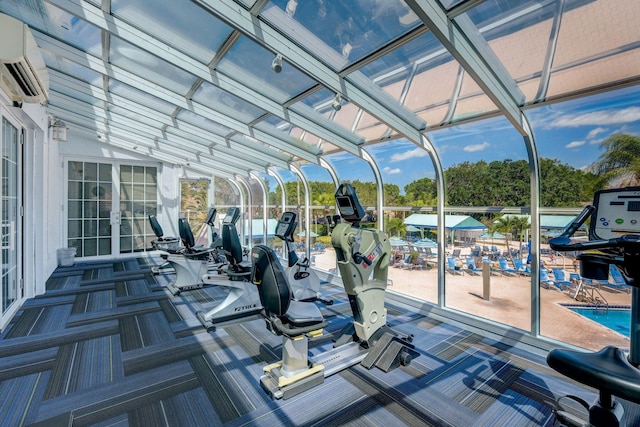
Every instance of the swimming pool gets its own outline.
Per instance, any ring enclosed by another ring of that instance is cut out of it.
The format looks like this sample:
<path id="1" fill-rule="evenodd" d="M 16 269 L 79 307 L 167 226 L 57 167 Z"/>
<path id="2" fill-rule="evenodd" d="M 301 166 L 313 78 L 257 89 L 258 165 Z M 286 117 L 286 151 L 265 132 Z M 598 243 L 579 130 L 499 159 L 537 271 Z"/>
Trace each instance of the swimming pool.
<path id="1" fill-rule="evenodd" d="M 628 337 L 630 336 L 630 322 L 631 312 L 629 308 L 618 307 L 606 309 L 591 307 L 568 307 L 573 311 L 587 318 L 605 326 Z"/>

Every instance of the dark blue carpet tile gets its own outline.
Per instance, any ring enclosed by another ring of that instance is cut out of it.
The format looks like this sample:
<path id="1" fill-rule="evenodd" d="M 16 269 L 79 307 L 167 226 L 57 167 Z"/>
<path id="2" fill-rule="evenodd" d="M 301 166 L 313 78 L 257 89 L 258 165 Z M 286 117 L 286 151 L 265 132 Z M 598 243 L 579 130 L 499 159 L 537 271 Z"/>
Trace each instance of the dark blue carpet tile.
<path id="1" fill-rule="evenodd" d="M 226 426 L 320 426 L 349 425 L 349 421 L 356 421 L 355 425 L 370 426 L 377 425 L 367 421 L 366 414 L 376 408 L 376 402 L 362 393 L 362 391 L 339 375 L 335 375 L 326 379 L 324 383 L 304 393 L 286 400 L 268 401 L 254 411 L 227 423 Z M 399 424 L 385 424 L 385 427 L 392 427 Z"/>
<path id="2" fill-rule="evenodd" d="M 40 403 L 43 399 L 45 388 L 49 378 L 49 372 L 41 372 L 3 381 L 0 384 L 0 418 L 0 425 L 5 426 L 20 426 L 28 424 L 33 414 L 38 410 Z"/>
<path id="3" fill-rule="evenodd" d="M 0 381 L 11 379 L 53 369 L 58 350 L 57 346 L 22 354 L 0 358 Z"/>
<path id="4" fill-rule="evenodd" d="M 161 311 L 155 311 L 153 312 L 137 315 L 127 316 L 119 319 L 120 329 L 120 333 L 123 351 L 129 351 L 161 343 L 169 343 L 175 340 L 174 334 Z"/>
<path id="5" fill-rule="evenodd" d="M 222 423 L 217 414 L 209 404 L 207 397 L 203 389 L 197 388 L 168 398 L 156 401 L 149 405 L 143 406 L 130 411 L 128 414 L 128 427 L 162 426 L 183 427 L 206 426 L 220 426 Z"/>
<path id="6" fill-rule="evenodd" d="M 122 368 L 119 358 L 120 352 L 119 337 L 114 335 L 95 339 L 81 341 L 71 344 L 60 346 L 58 351 L 57 358 L 45 391 L 44 400 L 89 389 L 116 381 L 123 377 Z"/>
<path id="7" fill-rule="evenodd" d="M 497 427 L 501 426 L 508 427 L 514 426 L 523 427 L 539 427 L 553 426 L 553 413 L 549 406 L 542 405 L 535 401 L 510 390 L 506 390 L 472 425 L 475 427 Z"/>
<path id="8" fill-rule="evenodd" d="M 187 361 L 185 361 L 120 379 L 120 380 L 87 390 L 72 393 L 42 401 L 37 412 L 26 421 L 30 423 L 46 420 L 53 415 L 68 412 L 73 413 L 74 426 L 85 426 L 97 423 L 177 395 L 199 387 L 199 383 Z"/>

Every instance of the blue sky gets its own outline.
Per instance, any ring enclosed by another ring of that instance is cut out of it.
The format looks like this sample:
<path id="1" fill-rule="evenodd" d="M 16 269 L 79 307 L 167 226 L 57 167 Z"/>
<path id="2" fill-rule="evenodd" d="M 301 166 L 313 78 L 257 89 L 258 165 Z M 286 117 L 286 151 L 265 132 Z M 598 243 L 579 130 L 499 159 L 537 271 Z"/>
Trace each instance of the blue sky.
<path id="1" fill-rule="evenodd" d="M 602 152 L 598 145 L 607 137 L 618 132 L 640 135 L 640 85 L 560 103 L 529 109 L 525 113 L 531 124 L 540 157 L 553 158 L 576 168 L 584 168 L 595 162 Z M 522 138 L 504 118 L 499 117 L 478 122 L 474 122 L 429 133 L 429 137 L 437 149 L 444 169 L 463 162 L 528 159 Z M 380 166 L 385 182 L 398 185 L 401 189 L 411 181 L 424 177 L 435 177 L 431 161 L 427 153 L 404 139 L 367 147 Z M 370 181 L 374 176 L 365 161 L 345 154 L 331 157 L 341 179 Z M 315 177 L 311 173 L 309 178 L 326 180 L 326 175 Z"/>

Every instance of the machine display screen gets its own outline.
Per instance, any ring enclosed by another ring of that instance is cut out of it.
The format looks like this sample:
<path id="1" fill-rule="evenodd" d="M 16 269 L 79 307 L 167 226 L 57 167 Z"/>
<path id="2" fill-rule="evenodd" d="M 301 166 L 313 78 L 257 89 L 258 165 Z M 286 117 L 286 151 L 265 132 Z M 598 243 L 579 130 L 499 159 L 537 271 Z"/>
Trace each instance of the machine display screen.
<path id="1" fill-rule="evenodd" d="M 239 212 L 238 208 L 229 208 L 224 218 L 223 223 L 224 224 L 235 224 L 239 216 Z"/>
<path id="2" fill-rule="evenodd" d="M 342 216 L 350 216 L 354 214 L 355 210 L 353 206 L 349 197 L 336 197 L 336 202 L 337 200 L 338 207 Z"/>
<path id="3" fill-rule="evenodd" d="M 290 238 L 292 237 L 296 226 L 296 217 L 295 213 L 291 212 L 284 212 L 276 227 L 275 235 L 283 239 Z"/>
<path id="4" fill-rule="evenodd" d="M 599 239 L 609 239 L 619 237 L 624 234 L 640 234 L 640 195 L 640 187 L 627 188 L 611 190 L 605 190 L 597 193 L 594 201 L 597 209 L 592 219 L 591 230 Z"/>

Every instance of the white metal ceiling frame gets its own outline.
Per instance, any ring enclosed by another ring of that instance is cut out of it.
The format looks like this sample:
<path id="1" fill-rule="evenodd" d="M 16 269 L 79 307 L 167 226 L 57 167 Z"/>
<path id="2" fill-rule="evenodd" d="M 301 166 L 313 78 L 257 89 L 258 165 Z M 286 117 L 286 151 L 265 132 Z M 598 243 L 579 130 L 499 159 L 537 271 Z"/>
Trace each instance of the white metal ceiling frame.
<path id="1" fill-rule="evenodd" d="M 62 9 L 91 23 L 104 31 L 115 34 L 120 38 L 147 51 L 203 80 L 221 88 L 248 102 L 261 108 L 269 113 L 311 132 L 350 152 L 356 154 L 358 145 L 364 143 L 363 139 L 332 123 L 312 109 L 306 110 L 302 108 L 290 109 L 285 108 L 279 103 L 253 91 L 231 77 L 210 68 L 208 64 L 204 64 L 144 32 L 109 14 L 85 0 L 45 0 Z"/>
<path id="2" fill-rule="evenodd" d="M 314 163 L 318 162 L 317 157 L 318 151 L 316 147 L 309 147 L 309 151 L 299 147 L 300 143 L 289 135 L 265 123 L 261 123 L 258 127 L 250 127 L 240 122 L 193 101 L 187 100 L 182 96 L 159 86 L 125 70 L 110 64 L 106 64 L 101 60 L 87 53 L 52 38 L 45 34 L 35 31 L 34 32 L 41 47 L 70 60 L 109 77 L 139 89 L 143 88 L 144 91 L 161 99 L 230 128 L 244 135 L 248 134 L 265 143 Z M 210 132 L 203 128 L 202 132 Z M 79 83 L 85 83 L 78 80 Z M 109 102 L 108 98 L 105 102 Z"/>
<path id="3" fill-rule="evenodd" d="M 519 107 L 523 102 L 525 97 L 481 35 L 466 14 L 456 16 L 455 21 L 449 18 L 446 12 L 437 0 L 405 0 L 407 4 L 418 16 L 465 70 L 483 90 L 521 135 L 526 136 L 526 131 L 522 112 Z"/>
<path id="4" fill-rule="evenodd" d="M 95 138 L 98 133 L 100 142 L 113 145 L 138 153 L 163 153 L 170 157 L 170 162 L 183 165 L 190 162 L 202 162 L 202 168 L 206 167 L 211 174 L 216 174 L 218 171 L 232 176 L 240 172 L 248 175 L 252 168 L 226 164 L 220 162 L 217 156 L 198 151 L 196 148 L 166 141 L 159 141 L 153 138 L 137 135 L 132 137 L 130 130 L 126 127 L 121 127 L 114 123 L 106 124 L 102 121 L 93 119 L 78 113 L 73 113 L 64 107 L 49 105 L 50 112 L 59 116 L 66 114 L 70 122 L 74 124 L 74 132 L 76 129 L 89 133 Z M 267 169 L 263 167 L 256 167 L 257 170 Z M 166 155 L 163 160 L 167 161 Z"/>
<path id="5" fill-rule="evenodd" d="M 102 119 L 104 126 L 95 128 L 108 134 L 113 127 L 121 128 L 123 132 L 132 131 L 139 137 L 149 139 L 159 144 L 166 143 L 175 148 L 188 150 L 192 153 L 206 153 L 227 165 L 236 167 L 246 173 L 253 168 L 266 171 L 267 167 L 273 164 L 286 164 L 286 162 L 268 161 L 252 155 L 241 159 L 236 156 L 231 148 L 224 145 L 225 139 L 219 136 L 218 145 L 213 145 L 211 141 L 186 132 L 183 130 L 171 128 L 176 131 L 168 133 L 159 128 L 137 122 L 132 118 L 120 115 L 61 93 L 56 93 L 49 106 L 59 108 L 58 114 L 65 117 L 70 123 L 74 123 L 78 120 L 70 117 L 65 111 L 72 111 L 76 114 L 83 115 L 90 120 L 94 117 Z M 185 123 L 182 127 L 188 127 L 190 125 Z"/>
<path id="6" fill-rule="evenodd" d="M 340 93 L 343 98 L 348 100 L 397 131 L 415 141 L 420 141 L 420 133 L 427 125 L 413 113 L 400 104 L 388 94 L 382 90 L 358 70 L 342 78 L 339 74 L 339 70 L 333 70 L 315 55 L 304 48 L 278 30 L 240 6 L 232 0 L 192 0 L 217 17 L 272 52 L 282 54 L 289 62 L 333 92 Z M 296 104 L 291 109 L 300 105 Z M 321 136 L 311 130 L 314 134 Z"/>

